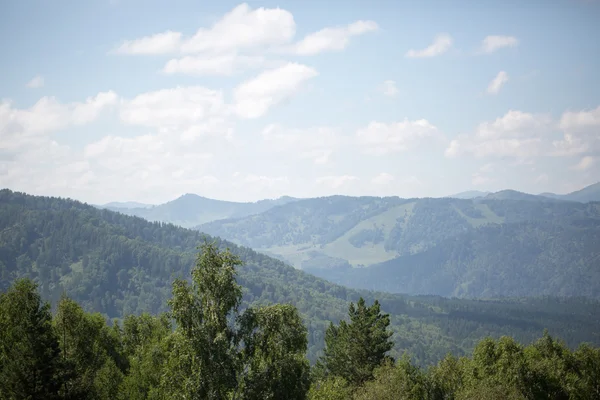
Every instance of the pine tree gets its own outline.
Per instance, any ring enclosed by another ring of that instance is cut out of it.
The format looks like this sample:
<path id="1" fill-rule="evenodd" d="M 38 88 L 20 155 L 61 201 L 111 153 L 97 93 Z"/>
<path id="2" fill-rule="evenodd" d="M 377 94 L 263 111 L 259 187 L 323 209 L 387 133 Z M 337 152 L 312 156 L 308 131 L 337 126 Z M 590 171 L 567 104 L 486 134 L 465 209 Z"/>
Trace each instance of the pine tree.
<path id="1" fill-rule="evenodd" d="M 373 370 L 387 360 L 392 359 L 385 354 L 393 348 L 393 343 L 390 339 L 392 333 L 388 328 L 390 324 L 389 314 L 381 314 L 380 303 L 376 300 L 371 307 L 367 307 L 362 296 L 356 306 L 352 302 L 349 307 L 349 322 L 341 321 L 338 327 L 331 323 L 326 332 L 324 355 L 320 361 L 320 367 L 326 375 L 340 376 L 353 385 L 360 385 L 373 377 Z"/>

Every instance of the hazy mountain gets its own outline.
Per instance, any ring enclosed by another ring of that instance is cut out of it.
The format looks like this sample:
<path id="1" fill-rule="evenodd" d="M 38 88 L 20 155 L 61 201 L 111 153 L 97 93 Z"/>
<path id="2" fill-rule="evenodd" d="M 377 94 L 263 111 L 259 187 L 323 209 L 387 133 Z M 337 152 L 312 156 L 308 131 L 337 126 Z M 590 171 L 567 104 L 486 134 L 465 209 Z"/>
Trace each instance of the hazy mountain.
<path id="1" fill-rule="evenodd" d="M 152 221 L 166 222 L 175 224 L 184 227 L 191 227 L 208 222 L 221 219 L 243 217 L 263 212 L 268 210 L 276 206 L 289 203 L 298 200 L 291 197 L 285 196 L 274 200 L 268 199 L 255 202 L 234 202 L 211 199 L 193 194 L 186 194 L 178 198 L 169 202 L 147 208 L 135 208 L 109 207 L 109 209 L 129 215 L 137 216 Z"/>
<path id="2" fill-rule="evenodd" d="M 498 192 L 490 193 L 484 197 L 487 199 L 506 200 L 534 201 L 558 201 L 563 199 L 556 198 L 552 198 L 540 195 L 534 195 L 526 193 L 513 190 L 503 190 Z"/>
<path id="3" fill-rule="evenodd" d="M 543 193 L 539 195 L 542 196 L 563 200 L 582 202 L 587 202 L 600 201 L 600 182 L 590 185 L 580 190 L 576 191 L 566 194 L 561 195 L 552 193 Z"/>
<path id="4" fill-rule="evenodd" d="M 125 209 L 144 208 L 148 208 L 153 207 L 153 205 L 130 201 L 131 202 L 111 202 L 103 205 L 97 206 L 101 208 L 114 209 Z"/>
<path id="5" fill-rule="evenodd" d="M 196 247 L 202 237 L 201 233 L 167 224 L 154 223 L 69 200 L 25 195 L 7 190 L 0 190 L 0 291 L 5 290 L 16 278 L 27 276 L 40 283 L 40 291 L 45 298 L 55 301 L 65 292 L 88 310 L 101 313 L 108 317 L 120 317 L 126 314 L 163 311 L 171 292 L 170 281 L 179 276 L 188 277 L 195 257 Z M 476 341 L 486 336 L 510 335 L 525 343 L 540 336 L 544 328 L 573 345 L 583 341 L 598 343 L 597 333 L 600 329 L 600 321 L 595 312 L 600 304 L 591 300 L 567 299 L 532 299 L 493 301 L 472 301 L 434 297 L 412 297 L 348 289 L 328 282 L 288 266 L 279 261 L 227 242 L 218 242 L 221 247 L 226 246 L 241 257 L 245 265 L 239 269 L 237 280 L 244 288 L 244 305 L 255 303 L 291 303 L 298 307 L 308 328 L 309 355 L 313 361 L 323 344 L 324 331 L 331 320 L 335 322 L 347 315 L 348 302 L 363 296 L 370 303 L 376 298 L 380 300 L 383 310 L 390 313 L 397 355 L 406 350 L 416 357 L 417 362 L 425 364 L 437 361 L 450 351 L 458 355 L 468 352 Z"/>
<path id="6" fill-rule="evenodd" d="M 486 226 L 445 240 L 434 247 L 417 254 L 407 255 L 367 268 L 355 268 L 335 269 L 312 268 L 306 270 L 330 281 L 352 287 L 401 293 L 418 294 L 433 294 L 445 296 L 468 297 L 537 296 L 583 296 L 600 298 L 600 271 L 597 266 L 600 259 L 600 207 L 596 204 L 586 209 L 577 209 L 572 217 L 559 217 L 557 221 L 550 219 Z"/>
<path id="7" fill-rule="evenodd" d="M 484 197 L 489 194 L 491 193 L 482 191 L 473 190 L 471 191 L 467 191 L 458 193 L 447 197 L 451 198 L 464 199 L 472 199 L 480 197 Z"/>
<path id="8" fill-rule="evenodd" d="M 586 204 L 553 200 L 548 198 L 509 191 L 505 191 L 483 198 L 469 200 L 445 198 L 439 199 L 413 199 L 336 196 L 296 201 L 249 217 L 216 221 L 198 226 L 200 230 L 252 248 L 281 256 L 298 268 L 319 267 L 335 267 L 347 264 L 354 266 L 368 266 L 390 260 L 402 255 L 416 254 L 433 247 L 446 239 L 474 231 L 481 226 L 530 221 L 558 220 L 579 213 L 588 208 Z"/>

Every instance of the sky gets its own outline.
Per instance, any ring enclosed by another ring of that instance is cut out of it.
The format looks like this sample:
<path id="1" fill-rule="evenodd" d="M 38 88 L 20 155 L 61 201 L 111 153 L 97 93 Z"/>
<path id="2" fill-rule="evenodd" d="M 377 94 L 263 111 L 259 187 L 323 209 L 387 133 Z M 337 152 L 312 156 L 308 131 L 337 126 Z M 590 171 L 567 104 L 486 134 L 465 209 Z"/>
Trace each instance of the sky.
<path id="1" fill-rule="evenodd" d="M 97 204 L 113 201 L 166 202 L 188 192 L 223 200 L 248 201 L 282 196 L 313 197 L 337 194 L 414 197 L 437 197 L 468 190 L 496 191 L 509 188 L 530 193 L 566 193 L 600 181 L 600 0 L 470 1 L 277 1 L 217 2 L 182 0 L 1 0 L 0 13 L 0 187 L 32 194 L 68 197 Z"/>

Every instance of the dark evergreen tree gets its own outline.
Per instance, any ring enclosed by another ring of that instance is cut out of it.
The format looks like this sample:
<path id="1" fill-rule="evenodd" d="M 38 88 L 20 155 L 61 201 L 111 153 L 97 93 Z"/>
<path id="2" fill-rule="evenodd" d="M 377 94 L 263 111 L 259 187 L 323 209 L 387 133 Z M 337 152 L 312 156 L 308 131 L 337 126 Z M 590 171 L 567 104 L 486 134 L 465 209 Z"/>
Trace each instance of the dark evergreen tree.
<path id="1" fill-rule="evenodd" d="M 362 296 L 356 305 L 352 302 L 349 307 L 349 322 L 341 321 L 338 326 L 331 323 L 325 334 L 325 347 L 320 368 L 324 370 L 325 375 L 332 375 L 342 377 L 352 384 L 359 385 L 373 377 L 373 370 L 387 360 L 392 360 L 387 354 L 395 345 L 390 339 L 393 333 L 389 330 L 390 320 L 389 315 L 381 313 L 379 301 L 375 301 L 371 307 L 367 307 Z"/>

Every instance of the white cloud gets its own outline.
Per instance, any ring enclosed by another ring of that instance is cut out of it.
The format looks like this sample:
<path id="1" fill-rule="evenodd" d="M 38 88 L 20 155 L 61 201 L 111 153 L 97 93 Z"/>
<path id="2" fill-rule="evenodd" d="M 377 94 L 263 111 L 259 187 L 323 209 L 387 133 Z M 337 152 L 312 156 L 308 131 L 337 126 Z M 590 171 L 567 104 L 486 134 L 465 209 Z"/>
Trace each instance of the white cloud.
<path id="1" fill-rule="evenodd" d="M 289 11 L 279 8 L 268 9 L 263 7 L 252 10 L 248 4 L 244 3 L 236 7 L 226 14 L 209 29 L 199 29 L 196 34 L 182 44 L 182 51 L 188 53 L 213 52 L 222 52 L 256 48 L 287 43 L 295 36 L 296 27 L 293 15 Z"/>
<path id="2" fill-rule="evenodd" d="M 488 156 L 505 157 L 526 158 L 544 153 L 541 146 L 543 133 L 551 127 L 551 118 L 543 114 L 532 114 L 514 110 L 510 110 L 502 117 L 498 118 L 494 121 L 481 123 L 472 135 L 461 135 L 457 138 L 452 140 L 445 153 L 447 157 L 454 157 L 464 154 L 472 154 L 476 157 L 484 157 Z"/>
<path id="3" fill-rule="evenodd" d="M 279 8 L 267 9 L 262 7 L 252 10 L 248 4 L 244 3 L 234 8 L 209 28 L 200 28 L 192 37 L 184 38 L 181 32 L 169 31 L 133 40 L 124 41 L 115 52 L 123 54 L 165 54 L 181 52 L 186 53 L 221 53 L 287 43 L 293 38 L 296 28 L 293 16 L 290 12 Z"/>
<path id="4" fill-rule="evenodd" d="M 124 101 L 122 105 L 120 115 L 122 121 L 128 124 L 152 127 L 164 127 L 179 128 L 202 122 L 211 117 L 227 115 L 228 110 L 221 91 L 209 89 L 200 86 L 178 87 L 143 93 L 130 100 Z"/>
<path id="5" fill-rule="evenodd" d="M 472 176 L 472 181 L 471 181 L 474 186 L 479 186 L 483 185 L 492 181 L 488 174 L 494 171 L 494 164 L 488 163 L 479 168 L 479 171 L 475 172 Z"/>
<path id="6" fill-rule="evenodd" d="M 535 182 L 537 184 L 543 183 L 547 183 L 549 180 L 549 178 L 547 174 L 540 174 L 540 175 L 536 177 Z"/>
<path id="7" fill-rule="evenodd" d="M 31 88 L 40 88 L 44 86 L 44 79 L 42 76 L 38 75 L 37 75 L 29 81 L 26 85 L 26 87 Z"/>
<path id="8" fill-rule="evenodd" d="M 344 27 L 325 28 L 319 31 L 309 34 L 293 46 L 292 51 L 299 55 L 315 55 L 327 51 L 339 51 L 346 48 L 351 37 L 360 35 L 378 30 L 378 25 L 373 21 L 363 21 L 361 20 Z"/>
<path id="9" fill-rule="evenodd" d="M 508 74 L 504 71 L 500 71 L 496 76 L 490 83 L 488 86 L 487 91 L 488 94 L 497 94 L 500 90 L 503 85 L 509 80 Z"/>
<path id="10" fill-rule="evenodd" d="M 591 152 L 596 154 L 600 153 L 600 105 L 596 108 L 591 110 L 573 111 L 568 111 L 562 114 L 558 127 L 564 132 L 562 140 L 553 141 L 554 150 L 554 155 L 562 156 L 577 155 Z"/>
<path id="11" fill-rule="evenodd" d="M 406 119 L 404 121 L 387 124 L 381 122 L 373 121 L 366 127 L 358 130 L 356 134 L 357 143 L 368 153 L 380 155 L 396 152 L 406 151 L 428 140 L 438 139 L 442 136 L 437 128 L 428 121 L 424 119 L 413 121 Z"/>
<path id="12" fill-rule="evenodd" d="M 480 186 L 490 182 L 490 178 L 484 175 L 480 172 L 477 172 L 472 175 L 472 179 L 471 181 L 473 186 Z"/>
<path id="13" fill-rule="evenodd" d="M 397 95 L 399 91 L 396 85 L 396 82 L 392 80 L 387 80 L 385 81 L 384 81 L 380 88 L 381 92 L 386 96 L 393 97 Z"/>
<path id="14" fill-rule="evenodd" d="M 598 107 L 592 110 L 575 112 L 571 111 L 565 112 L 561 117 L 559 125 L 561 129 L 568 131 L 578 131 L 587 129 L 600 127 L 600 105 Z"/>
<path id="15" fill-rule="evenodd" d="M 60 103 L 55 97 L 43 97 L 28 109 L 15 109 L 10 102 L 4 101 L 0 103 L 0 149 L 17 148 L 21 146 L 34 143 L 40 136 L 66 128 L 70 126 L 87 124 L 96 119 L 102 111 L 117 104 L 119 98 L 114 91 L 100 93 L 93 97 L 89 97 L 86 101 L 67 104 Z"/>
<path id="16" fill-rule="evenodd" d="M 229 76 L 249 68 L 260 68 L 267 62 L 263 56 L 241 56 L 232 53 L 215 55 L 188 56 L 181 58 L 168 60 L 162 71 L 167 74 L 172 74 L 205 75 L 214 75 Z"/>
<path id="17" fill-rule="evenodd" d="M 387 185 L 389 184 L 395 180 L 394 176 L 388 173 L 384 172 L 382 172 L 373 178 L 371 182 L 374 184 L 379 185 Z"/>
<path id="18" fill-rule="evenodd" d="M 314 164 L 326 164 L 330 162 L 330 158 L 334 151 L 339 149 L 343 142 L 339 132 L 335 129 L 327 127 L 317 127 L 306 129 L 289 129 L 277 124 L 269 124 L 262 130 L 263 146 L 270 151 L 280 154 L 289 153 L 289 157 L 298 157 L 302 159 L 309 159 L 313 160 Z"/>
<path id="19" fill-rule="evenodd" d="M 594 157 L 590 156 L 585 156 L 576 164 L 570 168 L 579 171 L 584 171 L 589 169 L 594 165 L 596 161 Z"/>
<path id="20" fill-rule="evenodd" d="M 288 98 L 298 91 L 303 83 L 307 80 L 314 77 L 318 74 L 316 70 L 308 66 L 296 63 L 289 63 L 281 67 L 265 71 L 256 77 L 245 82 L 236 87 L 233 94 L 235 105 L 235 112 L 240 116 L 244 118 L 257 118 L 262 116 L 273 106 Z"/>
<path id="21" fill-rule="evenodd" d="M 492 53 L 502 48 L 509 47 L 515 47 L 519 44 L 519 40 L 515 37 L 511 36 L 490 35 L 484 38 L 481 45 L 481 51 L 484 53 Z"/>
<path id="22" fill-rule="evenodd" d="M 126 40 L 114 51 L 119 54 L 144 55 L 149 55 L 164 54 L 178 52 L 181 47 L 182 32 L 168 31 L 132 40 Z"/>
<path id="23" fill-rule="evenodd" d="M 359 180 L 359 178 L 355 176 L 349 175 L 342 175 L 338 176 L 325 176 L 317 178 L 316 181 L 317 184 L 327 186 L 332 189 L 337 189 L 344 186 L 348 184 Z"/>
<path id="24" fill-rule="evenodd" d="M 410 58 L 414 58 L 433 57 L 444 53 L 450 49 L 453 43 L 452 37 L 448 34 L 443 33 L 436 36 L 432 44 L 426 48 L 421 50 L 417 50 L 411 49 L 406 53 L 406 57 Z"/>

